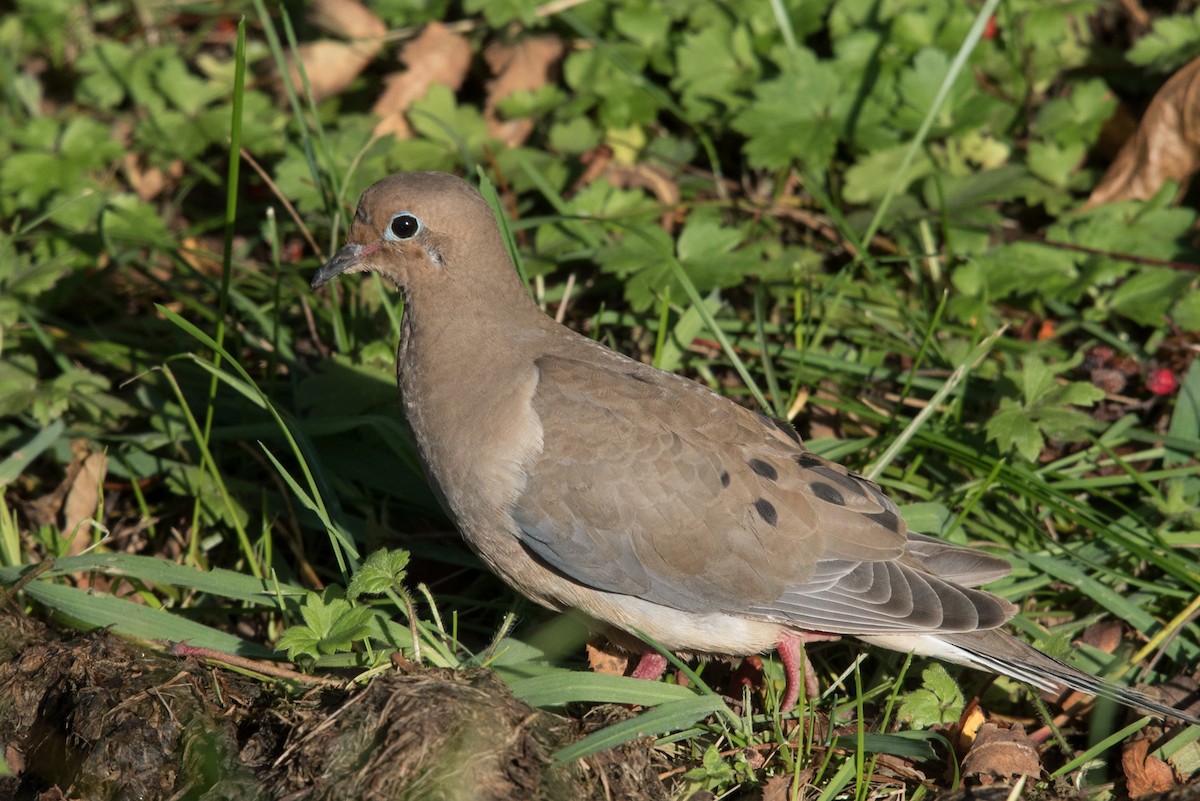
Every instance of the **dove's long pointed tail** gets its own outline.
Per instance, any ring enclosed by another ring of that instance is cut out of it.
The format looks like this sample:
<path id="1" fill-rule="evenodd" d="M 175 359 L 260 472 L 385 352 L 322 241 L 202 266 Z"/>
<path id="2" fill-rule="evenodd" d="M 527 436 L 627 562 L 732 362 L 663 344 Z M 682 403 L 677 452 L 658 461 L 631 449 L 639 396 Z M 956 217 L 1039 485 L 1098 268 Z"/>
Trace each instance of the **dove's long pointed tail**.
<path id="1" fill-rule="evenodd" d="M 1122 704 L 1193 725 L 1200 725 L 1200 718 L 1159 702 L 1139 691 L 1113 683 L 1087 673 L 1047 655 L 1000 629 L 993 629 L 959 634 L 889 635 L 861 636 L 863 641 L 895 650 L 909 651 L 1008 676 L 1046 691 L 1060 693 L 1068 689 L 1110 699 Z"/>

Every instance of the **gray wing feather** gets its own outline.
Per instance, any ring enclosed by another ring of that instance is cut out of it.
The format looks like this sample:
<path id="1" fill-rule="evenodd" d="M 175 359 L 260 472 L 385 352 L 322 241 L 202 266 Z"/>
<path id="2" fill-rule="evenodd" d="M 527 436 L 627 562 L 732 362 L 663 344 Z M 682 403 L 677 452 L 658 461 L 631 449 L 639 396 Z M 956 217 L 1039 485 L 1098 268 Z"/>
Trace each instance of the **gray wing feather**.
<path id="1" fill-rule="evenodd" d="M 827 632 L 963 631 L 999 625 L 1013 613 L 1010 605 L 990 594 L 961 586 L 1001 575 L 1007 562 L 908 533 L 897 508 L 874 484 L 809 452 L 790 429 L 719 397 L 699 385 L 598 349 L 578 358 L 550 355 L 538 359 L 539 380 L 533 403 L 543 429 L 543 451 L 528 468 L 526 484 L 512 512 L 525 548 L 557 571 L 587 586 L 689 611 L 732 613 Z"/>

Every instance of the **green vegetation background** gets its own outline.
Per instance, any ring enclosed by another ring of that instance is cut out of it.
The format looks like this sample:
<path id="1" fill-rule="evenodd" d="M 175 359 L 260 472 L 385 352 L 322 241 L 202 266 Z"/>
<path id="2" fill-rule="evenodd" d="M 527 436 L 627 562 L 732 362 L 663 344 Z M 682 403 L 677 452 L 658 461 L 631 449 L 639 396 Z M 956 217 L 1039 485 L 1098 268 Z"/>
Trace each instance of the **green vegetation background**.
<path id="1" fill-rule="evenodd" d="M 1022 606 L 1016 629 L 1088 670 L 1138 668 L 1127 677 L 1154 682 L 1178 675 L 1200 655 L 1193 609 L 1200 584 L 1200 370 L 1193 360 L 1200 337 L 1193 207 L 1169 184 L 1152 199 L 1082 208 L 1111 155 L 1104 132 L 1200 50 L 1200 14 L 1154 13 L 1140 29 L 1109 2 L 797 0 L 560 3 L 391 0 L 370 5 L 389 30 L 387 46 L 345 90 L 318 103 L 278 75 L 297 45 L 323 36 L 298 5 L 20 1 L 0 22 L 0 580 L 11 584 L 31 562 L 58 560 L 23 589 L 25 602 L 83 624 L 262 656 L 277 644 L 300 662 L 382 669 L 395 647 L 437 665 L 494 664 L 536 703 L 624 699 L 693 705 L 661 731 L 688 728 L 713 710 L 666 687 L 651 701 L 624 685 L 578 684 L 580 651 L 547 652 L 537 610 L 515 606 L 526 621 L 509 637 L 515 600 L 472 566 L 422 481 L 395 399 L 393 357 L 401 311 L 397 298 L 372 277 L 313 295 L 307 280 L 344 235 L 346 215 L 362 189 L 388 173 L 427 168 L 488 177 L 540 301 L 593 337 L 793 420 L 814 450 L 874 476 L 903 504 L 911 528 L 1005 554 L 1015 571 L 994 589 Z M 434 86 L 409 109 L 412 138 L 374 137 L 370 110 L 399 47 L 435 20 L 460 20 L 474 63 L 462 89 Z M 525 143 L 509 148 L 488 137 L 486 47 L 546 34 L 565 44 L 551 81 L 503 100 L 499 115 L 533 122 Z M 763 772 L 713 759 L 711 720 L 689 747 L 707 756 L 689 780 L 715 789 L 762 779 Z M 962 702 L 934 676 L 902 717 L 918 728 L 954 718 Z M 1066 644 L 1105 618 L 1129 624 L 1118 656 Z M 856 697 L 875 710 L 888 698 L 899 661 L 873 659 Z M 91 511 L 68 526 L 64 499 L 91 480 Z M 642 176 L 641 183 L 588 173 L 598 157 Z M 848 651 L 827 650 L 817 660 L 827 680 L 849 663 Z M 1002 705 L 1028 697 L 1004 682 L 991 691 Z M 350 585 L 353 568 L 378 547 L 409 549 L 377 555 Z M 645 176 L 675 190 L 667 209 Z M 97 452 L 108 459 L 101 474 L 80 469 Z"/>

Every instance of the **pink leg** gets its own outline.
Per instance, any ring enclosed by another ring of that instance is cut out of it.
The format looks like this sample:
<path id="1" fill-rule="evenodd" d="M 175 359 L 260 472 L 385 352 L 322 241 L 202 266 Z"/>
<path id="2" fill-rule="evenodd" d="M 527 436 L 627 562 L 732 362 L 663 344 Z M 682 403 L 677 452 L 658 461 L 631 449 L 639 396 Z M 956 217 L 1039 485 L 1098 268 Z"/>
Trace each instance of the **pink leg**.
<path id="1" fill-rule="evenodd" d="M 654 681 L 662 677 L 669 663 L 666 657 L 656 651 L 644 651 L 641 656 L 638 663 L 631 674 L 632 677 Z"/>
<path id="2" fill-rule="evenodd" d="M 801 671 L 803 669 L 804 684 L 807 697 L 812 698 L 818 694 L 819 690 L 818 682 L 810 662 L 804 657 L 803 646 L 807 643 L 838 640 L 840 636 L 813 632 L 799 632 L 785 631 L 780 633 L 777 645 L 777 651 L 784 666 L 786 681 L 785 692 L 780 709 L 784 712 L 790 711 L 798 700 Z"/>

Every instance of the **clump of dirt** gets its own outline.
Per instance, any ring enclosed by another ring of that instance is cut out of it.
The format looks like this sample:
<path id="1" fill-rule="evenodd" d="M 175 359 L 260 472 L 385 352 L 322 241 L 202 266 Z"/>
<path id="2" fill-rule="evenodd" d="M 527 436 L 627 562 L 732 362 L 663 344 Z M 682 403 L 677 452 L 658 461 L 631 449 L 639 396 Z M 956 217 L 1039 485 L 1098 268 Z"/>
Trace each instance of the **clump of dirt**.
<path id="1" fill-rule="evenodd" d="M 569 764 L 552 763 L 551 753 L 587 733 L 580 722 L 536 710 L 516 699 L 490 671 L 455 671 L 421 668 L 379 676 L 365 686 L 317 688 L 302 694 L 190 659 L 177 659 L 102 632 L 60 634 L 18 615 L 0 615 L 0 745 L 14 776 L 0 778 L 0 799 L 82 798 L 93 799 L 381 799 L 464 800 L 511 799 L 668 799 L 659 775 L 666 763 L 644 743 L 633 743 Z"/>

